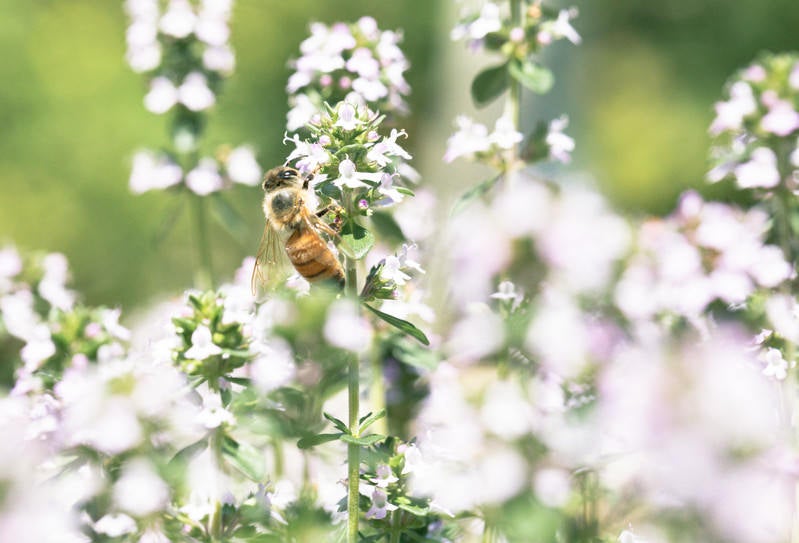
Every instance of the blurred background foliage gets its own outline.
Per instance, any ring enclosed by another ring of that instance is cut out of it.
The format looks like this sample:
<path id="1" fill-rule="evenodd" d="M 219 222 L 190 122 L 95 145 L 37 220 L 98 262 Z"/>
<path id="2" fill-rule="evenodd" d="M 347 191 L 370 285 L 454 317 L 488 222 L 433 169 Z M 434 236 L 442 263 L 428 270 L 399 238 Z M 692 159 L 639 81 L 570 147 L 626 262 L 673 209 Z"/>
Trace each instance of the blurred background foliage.
<path id="1" fill-rule="evenodd" d="M 124 63 L 126 17 L 120 0 L 0 0 L 0 196 L 0 244 L 13 242 L 21 248 L 65 252 L 71 263 L 76 287 L 89 303 L 138 307 L 160 295 L 177 293 L 190 284 L 194 265 L 190 214 L 184 209 L 175 229 L 163 243 L 153 243 L 164 217 L 177 212 L 175 195 L 154 192 L 133 197 L 127 187 L 131 156 L 138 149 L 167 143 L 166 120 L 143 109 L 144 81 Z M 531 123 L 568 112 L 572 122 L 567 132 L 578 140 L 572 170 L 589 172 L 619 207 L 636 212 L 667 213 L 684 187 L 702 187 L 706 169 L 707 129 L 725 79 L 764 50 L 778 51 L 795 49 L 799 4 L 794 0 L 664 0 L 657 2 L 634 0 L 574 0 L 582 13 L 575 23 L 585 42 L 578 49 L 562 43 L 552 49 L 550 61 L 558 80 L 551 95 L 526 99 Z M 209 120 L 206 153 L 221 143 L 253 143 L 264 168 L 282 162 L 287 153 L 282 141 L 287 107 L 284 86 L 289 74 L 287 61 L 296 55 L 310 21 L 351 21 L 369 13 L 386 29 L 404 29 L 404 49 L 413 66 L 407 75 L 412 88 L 408 146 L 428 184 L 439 185 L 445 193 L 459 192 L 473 180 L 459 177 L 459 167 L 445 167 L 440 161 L 455 113 L 474 113 L 468 99 L 468 80 L 487 59 L 473 59 L 447 38 L 459 9 L 448 0 L 405 0 L 387 3 L 359 0 L 237 0 L 232 24 L 237 66 Z M 261 231 L 260 189 L 239 186 L 227 195 L 252 227 L 252 246 L 243 246 L 214 226 L 213 247 L 218 275 L 228 277 L 244 256 L 255 251 Z"/>

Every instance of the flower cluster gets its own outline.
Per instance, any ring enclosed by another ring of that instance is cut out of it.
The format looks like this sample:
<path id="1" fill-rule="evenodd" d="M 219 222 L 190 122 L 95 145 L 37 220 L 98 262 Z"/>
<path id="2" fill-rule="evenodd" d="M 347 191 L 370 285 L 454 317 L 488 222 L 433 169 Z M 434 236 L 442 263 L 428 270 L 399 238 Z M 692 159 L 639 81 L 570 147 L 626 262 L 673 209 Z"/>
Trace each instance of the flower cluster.
<path id="1" fill-rule="evenodd" d="M 769 215 L 758 209 L 743 211 L 722 203 L 706 202 L 696 193 L 688 192 L 682 196 L 678 210 L 666 220 L 652 220 L 644 225 L 639 235 L 638 250 L 627 266 L 616 289 L 615 300 L 622 312 L 633 321 L 651 318 L 666 313 L 695 320 L 702 315 L 716 299 L 733 306 L 744 304 L 757 288 L 774 289 L 795 274 L 778 246 L 765 244 L 765 235 L 769 227 Z"/>
<path id="2" fill-rule="evenodd" d="M 23 258 L 12 246 L 0 250 L 0 334 L 5 333 L 25 343 L 20 352 L 21 365 L 16 370 L 14 391 L 17 395 L 53 388 L 67 369 L 84 369 L 88 364 L 110 360 L 125 353 L 130 334 L 128 330 L 119 324 L 120 311 L 103 308 L 88 308 L 76 302 L 76 294 L 67 288 L 68 264 L 64 255 L 54 253 L 45 255 L 35 254 Z"/>
<path id="3" fill-rule="evenodd" d="M 215 104 L 223 79 L 233 73 L 234 55 L 229 45 L 229 20 L 232 9 L 232 0 L 170 0 L 165 3 L 158 0 L 127 0 L 126 8 L 131 20 L 127 33 L 129 62 L 135 71 L 147 73 L 150 88 L 144 98 L 145 109 L 156 114 L 171 112 L 171 147 L 163 150 L 141 150 L 135 154 L 129 181 L 131 192 L 138 194 L 149 191 L 179 188 L 200 196 L 210 195 L 238 183 L 249 186 L 258 185 L 262 172 L 251 147 L 243 146 L 232 149 L 228 146 L 217 148 L 216 157 L 202 156 L 198 153 L 207 110 Z"/>
<path id="4" fill-rule="evenodd" d="M 184 173 L 176 158 L 167 153 L 148 150 L 139 151 L 134 157 L 129 184 L 131 191 L 138 194 L 151 190 L 161 190 L 176 187 L 184 187 L 197 195 L 204 196 L 225 189 L 236 183 L 251 186 L 257 186 L 262 176 L 262 170 L 251 147 L 241 146 L 231 150 L 227 147 L 219 148 L 217 155 L 220 160 L 210 157 L 201 158 L 193 168 Z"/>
<path id="5" fill-rule="evenodd" d="M 230 30 L 228 24 L 232 7 L 232 0 L 168 0 L 162 10 L 163 3 L 158 0 L 126 0 L 125 7 L 131 21 L 126 33 L 128 49 L 126 57 L 133 71 L 147 73 L 150 78 L 150 91 L 145 99 L 146 108 L 156 114 L 164 113 L 177 104 L 191 111 L 203 110 L 215 104 L 215 92 L 222 77 L 229 75 L 233 71 L 235 59 L 229 44 Z"/>
<path id="6" fill-rule="evenodd" d="M 393 438 L 374 448 L 374 453 L 361 471 L 361 481 L 360 492 L 369 499 L 365 517 L 374 526 L 379 528 L 393 522 L 396 526 L 411 526 L 410 531 L 425 536 L 432 541 L 447 541 L 441 537 L 447 534 L 436 533 L 442 511 L 436 511 L 428 496 L 415 496 L 411 487 L 411 478 L 420 458 L 419 448 L 413 443 L 405 443 Z"/>
<path id="7" fill-rule="evenodd" d="M 368 107 L 355 105 L 345 101 L 319 115 L 307 126 L 311 136 L 302 140 L 298 134 L 285 140 L 296 145 L 286 160 L 294 164 L 301 172 L 314 174 L 311 184 L 324 204 L 332 199 L 344 203 L 343 192 L 349 194 L 348 205 L 343 205 L 346 218 L 369 215 L 372 208 L 392 205 L 402 201 L 405 196 L 413 195 L 412 191 L 401 184 L 402 175 L 408 167 L 403 161 L 412 158 L 401 146 L 397 140 L 408 135 L 403 130 L 392 129 L 390 135 L 380 135 L 379 130 L 384 118 L 371 111 Z"/>
<path id="8" fill-rule="evenodd" d="M 293 132 L 307 124 L 323 107 L 324 103 L 334 104 L 344 100 L 387 114 L 406 113 L 408 108 L 404 97 L 410 93 L 410 88 L 404 77 L 404 73 L 408 68 L 408 63 L 399 45 L 402 37 L 400 33 L 392 31 L 381 31 L 372 17 L 363 17 L 354 24 L 337 23 L 330 27 L 321 23 L 311 24 L 311 35 L 301 43 L 300 49 L 302 56 L 291 63 L 296 71 L 290 76 L 287 87 L 291 109 L 288 114 L 287 129 Z"/>
<path id="9" fill-rule="evenodd" d="M 233 371 L 247 363 L 251 358 L 249 347 L 250 340 L 245 334 L 242 323 L 225 307 L 224 300 L 211 291 L 200 294 L 189 293 L 187 297 L 190 309 L 183 316 L 172 318 L 181 342 L 175 351 L 175 359 L 179 368 L 191 378 L 197 378 L 199 382 L 206 382 L 213 391 L 223 387 Z"/>
<path id="10" fill-rule="evenodd" d="M 451 33 L 451 39 L 456 40 L 466 39 L 471 50 L 484 49 L 501 52 L 506 55 L 521 58 L 536 52 L 542 46 L 548 45 L 554 41 L 564 38 L 575 44 L 579 44 L 582 40 L 570 22 L 578 15 L 575 8 L 556 11 L 535 2 L 528 6 L 521 23 L 512 19 L 507 9 L 503 10 L 497 3 L 490 1 L 484 3 L 479 13 L 467 13 Z"/>
<path id="11" fill-rule="evenodd" d="M 714 157 L 716 165 L 708 174 L 708 179 L 713 182 L 732 177 L 741 189 L 758 189 L 775 190 L 779 185 L 793 191 L 798 188 L 795 176 L 799 166 L 799 148 L 796 143 L 799 124 L 799 56 L 788 54 L 776 55 L 767 55 L 737 73 L 727 85 L 727 99 L 716 104 L 716 116 L 710 127 L 710 133 L 715 139 Z"/>
<path id="12" fill-rule="evenodd" d="M 415 246 L 404 244 L 399 252 L 382 259 L 370 269 L 360 296 L 361 300 L 365 302 L 376 300 L 391 300 L 397 298 L 397 289 L 407 284 L 411 277 L 410 273 L 425 273 L 421 266 L 409 256 L 409 252 L 415 249 Z"/>

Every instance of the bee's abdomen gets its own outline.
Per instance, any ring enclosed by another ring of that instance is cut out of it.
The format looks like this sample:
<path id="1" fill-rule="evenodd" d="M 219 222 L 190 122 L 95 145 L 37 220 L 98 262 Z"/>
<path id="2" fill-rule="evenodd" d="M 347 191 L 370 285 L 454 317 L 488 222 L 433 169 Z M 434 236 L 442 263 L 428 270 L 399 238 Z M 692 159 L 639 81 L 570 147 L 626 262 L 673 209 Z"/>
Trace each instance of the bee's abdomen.
<path id="1" fill-rule="evenodd" d="M 343 286 L 344 282 L 344 272 L 338 260 L 321 237 L 313 231 L 306 228 L 296 230 L 286 242 L 286 251 L 289 259 L 295 268 L 307 281 L 314 282 L 329 279 Z"/>

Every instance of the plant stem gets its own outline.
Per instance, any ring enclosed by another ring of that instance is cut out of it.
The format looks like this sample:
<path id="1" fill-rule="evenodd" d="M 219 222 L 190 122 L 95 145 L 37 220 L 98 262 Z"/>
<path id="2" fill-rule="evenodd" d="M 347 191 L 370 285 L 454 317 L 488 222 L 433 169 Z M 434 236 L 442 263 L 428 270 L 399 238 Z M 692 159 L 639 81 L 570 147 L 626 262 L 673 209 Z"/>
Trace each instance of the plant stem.
<path id="1" fill-rule="evenodd" d="M 510 77 L 508 96 L 505 103 L 505 113 L 512 120 L 515 130 L 521 132 L 521 108 L 522 86 L 520 82 L 514 78 Z M 505 177 L 505 183 L 510 186 L 514 185 L 515 177 L 515 171 L 518 167 L 520 153 L 519 148 L 520 144 L 516 143 L 507 151 L 507 169 Z M 524 11 L 524 0 L 510 0 L 511 16 L 513 27 L 523 27 L 525 14 Z"/>
<path id="2" fill-rule="evenodd" d="M 348 444 L 348 498 L 347 502 L 348 518 L 348 543 L 358 543 L 358 528 L 360 511 L 359 504 L 359 446 L 355 444 Z M 349 428 L 352 435 L 358 436 L 359 404 L 359 390 L 360 386 L 359 369 L 359 359 L 357 354 L 352 354 L 349 359 L 348 378 L 348 394 Z M 345 258 L 345 270 L 346 294 L 349 299 L 358 305 L 357 272 L 355 259 Z"/>
<path id="3" fill-rule="evenodd" d="M 197 252 L 199 259 L 199 267 L 195 274 L 195 284 L 200 290 L 213 289 L 215 285 L 212 262 L 212 255 L 208 231 L 206 205 L 204 198 L 198 195 L 192 195 L 196 224 L 196 234 Z"/>
<path id="4" fill-rule="evenodd" d="M 400 524 L 401 516 L 401 512 L 398 508 L 391 513 L 391 525 L 390 538 L 389 543 L 400 543 L 401 533 Z"/>
<path id="5" fill-rule="evenodd" d="M 221 500 L 222 488 L 221 480 L 222 468 L 222 437 L 220 433 L 220 429 L 216 429 L 209 439 L 209 446 L 214 482 L 214 508 L 209 521 L 209 534 L 213 542 L 223 542 L 222 534 L 223 530 L 222 521 L 222 504 Z"/>
<path id="6" fill-rule="evenodd" d="M 369 409 L 376 412 L 386 408 L 386 391 L 384 379 L 382 352 L 380 348 L 380 344 L 376 337 L 370 352 L 371 372 L 370 403 Z M 371 427 L 375 433 L 385 435 L 388 433 L 388 415 L 374 422 Z"/>

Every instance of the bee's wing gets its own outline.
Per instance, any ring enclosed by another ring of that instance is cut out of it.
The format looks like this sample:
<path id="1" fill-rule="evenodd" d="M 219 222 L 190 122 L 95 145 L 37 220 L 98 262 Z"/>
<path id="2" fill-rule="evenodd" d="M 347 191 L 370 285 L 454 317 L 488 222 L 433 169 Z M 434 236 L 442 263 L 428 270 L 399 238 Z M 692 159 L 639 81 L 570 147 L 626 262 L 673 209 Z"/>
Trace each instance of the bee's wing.
<path id="1" fill-rule="evenodd" d="M 307 207 L 304 206 L 300 211 L 301 216 L 307 226 L 318 232 L 323 232 L 333 239 L 339 239 L 339 234 L 336 230 L 314 213 L 310 211 Z"/>
<path id="2" fill-rule="evenodd" d="M 267 221 L 261 238 L 251 279 L 252 294 L 257 295 L 259 286 L 274 287 L 280 279 L 284 277 L 290 265 L 281 236 Z"/>

